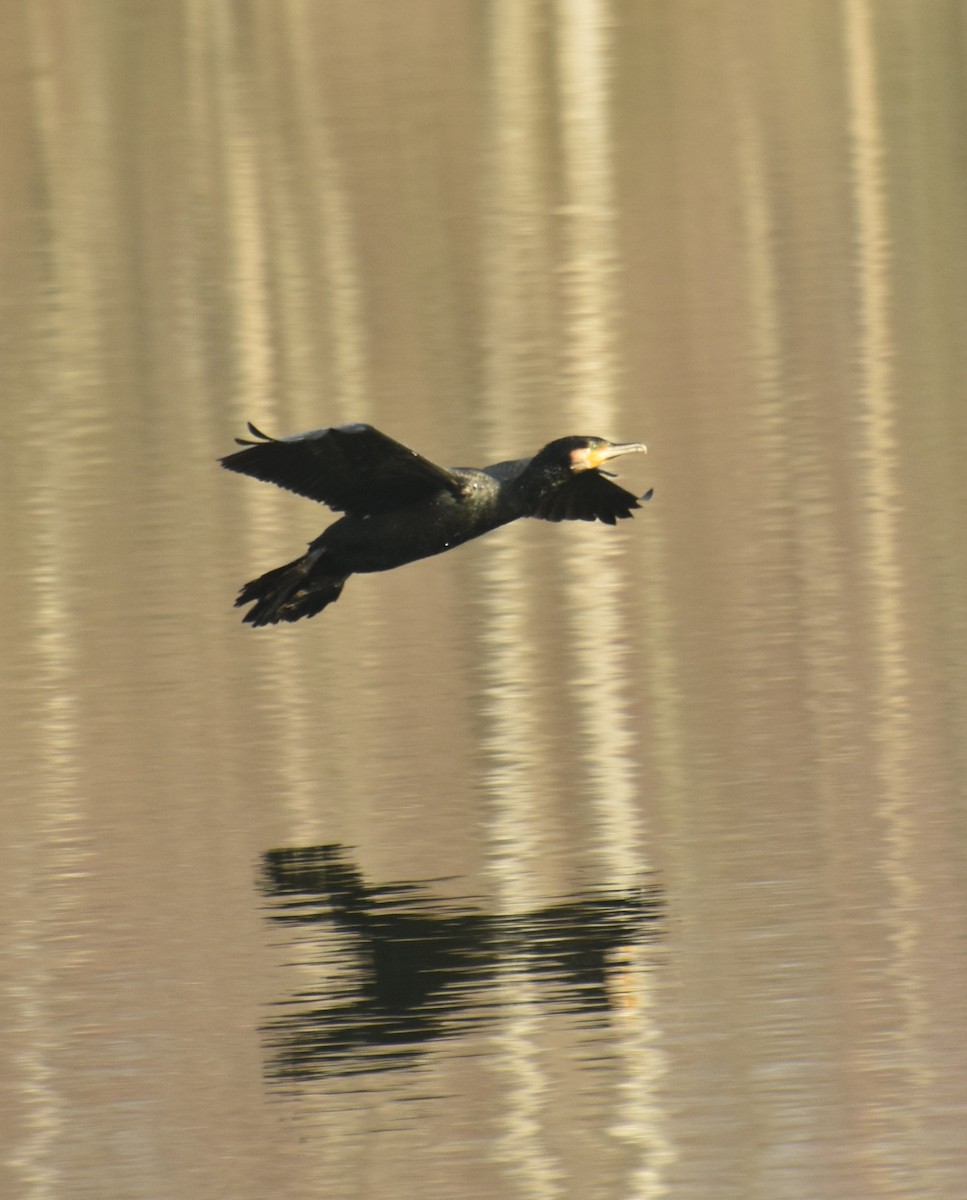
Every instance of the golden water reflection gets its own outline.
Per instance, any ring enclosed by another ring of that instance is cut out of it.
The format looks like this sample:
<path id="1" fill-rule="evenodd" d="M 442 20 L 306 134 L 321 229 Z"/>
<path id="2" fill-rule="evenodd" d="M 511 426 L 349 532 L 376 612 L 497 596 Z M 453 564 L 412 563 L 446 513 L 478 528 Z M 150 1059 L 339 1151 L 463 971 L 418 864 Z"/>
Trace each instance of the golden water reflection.
<path id="1" fill-rule="evenodd" d="M 114 3 L 84 8 L 49 0 L 3 9 L 2 273 L 5 284 L 2 638 L 4 993 L 4 1195 L 609 1196 L 964 1196 L 965 1045 L 967 596 L 963 326 L 967 317 L 957 6 L 884 3 L 664 6 L 585 0 L 491 4 Z M 617 529 L 520 522 L 439 559 L 353 582 L 330 612 L 290 628 L 252 632 L 230 606 L 240 581 L 298 552 L 330 517 L 304 500 L 225 475 L 215 464 L 248 418 L 277 434 L 366 419 L 442 464 L 475 465 L 529 453 L 566 432 L 648 442 L 649 458 L 621 465 L 622 481 L 655 498 Z M 399 1006 L 371 966 L 386 953 L 414 1002 Z M 662 938 L 641 903 L 659 890 Z M 301 861 L 301 887 L 279 883 Z"/>

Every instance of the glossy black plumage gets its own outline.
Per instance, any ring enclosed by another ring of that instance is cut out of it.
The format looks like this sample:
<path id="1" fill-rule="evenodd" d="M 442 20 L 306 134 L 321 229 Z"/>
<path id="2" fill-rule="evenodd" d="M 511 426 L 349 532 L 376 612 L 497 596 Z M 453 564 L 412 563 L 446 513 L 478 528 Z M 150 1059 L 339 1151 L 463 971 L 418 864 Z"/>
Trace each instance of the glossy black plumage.
<path id="1" fill-rule="evenodd" d="M 601 474 L 600 464 L 622 454 L 646 449 L 641 443 L 616 445 L 599 438 L 565 437 L 549 444 L 532 458 L 500 463 L 481 469 L 439 467 L 368 425 L 337 426 L 283 439 L 271 438 L 249 424 L 252 439 L 235 439 L 246 448 L 220 460 L 224 467 L 282 487 L 346 514 L 313 541 L 305 555 L 244 585 L 235 605 L 254 604 L 243 620 L 257 626 L 310 617 L 337 599 L 349 574 L 386 570 L 444 551 L 525 515 L 554 522 L 565 520 L 601 521 L 613 525 L 639 507 L 638 498 Z"/>

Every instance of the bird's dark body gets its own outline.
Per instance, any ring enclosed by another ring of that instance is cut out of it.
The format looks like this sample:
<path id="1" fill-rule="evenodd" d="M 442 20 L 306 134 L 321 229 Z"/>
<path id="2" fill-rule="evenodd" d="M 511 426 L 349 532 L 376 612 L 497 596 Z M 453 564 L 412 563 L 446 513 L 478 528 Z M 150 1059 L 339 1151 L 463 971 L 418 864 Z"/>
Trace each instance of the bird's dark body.
<path id="1" fill-rule="evenodd" d="M 272 439 L 250 426 L 258 442 L 237 440 L 248 448 L 221 460 L 225 467 L 283 486 L 345 513 L 310 544 L 305 554 L 243 586 L 236 605 L 253 604 L 244 621 L 258 626 L 312 616 L 337 599 L 349 574 L 385 571 L 444 552 L 526 515 L 550 520 L 600 520 L 613 524 L 638 507 L 637 498 L 603 476 L 594 464 L 644 446 L 615 446 L 598 438 L 566 438 L 549 444 L 534 458 L 499 463 L 483 469 L 438 467 L 367 425 L 330 428 L 288 439 Z"/>
<path id="2" fill-rule="evenodd" d="M 467 495 L 458 498 L 447 492 L 440 492 L 395 510 L 363 517 L 345 516 L 330 526 L 310 544 L 310 551 L 318 547 L 334 561 L 343 561 L 353 574 L 388 570 L 449 550 L 515 519 L 515 515 L 506 505 L 500 506 L 498 484 L 483 471 L 459 471 L 466 479 Z M 487 520 L 480 520 L 480 501 L 492 501 L 487 504 Z"/>

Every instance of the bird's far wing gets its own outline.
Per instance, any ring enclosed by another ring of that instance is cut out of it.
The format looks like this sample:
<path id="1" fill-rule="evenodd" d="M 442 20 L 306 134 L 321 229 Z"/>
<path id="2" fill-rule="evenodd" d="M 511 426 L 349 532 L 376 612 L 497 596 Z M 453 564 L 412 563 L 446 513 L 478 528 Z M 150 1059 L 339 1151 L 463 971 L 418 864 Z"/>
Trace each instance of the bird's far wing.
<path id="1" fill-rule="evenodd" d="M 599 521 L 612 525 L 616 524 L 617 519 L 631 518 L 633 509 L 641 507 L 636 496 L 603 476 L 596 470 L 588 470 L 577 475 L 542 499 L 534 514 L 538 518 L 553 522 L 568 520 Z"/>
<path id="2" fill-rule="evenodd" d="M 446 490 L 457 496 L 463 492 L 464 482 L 459 476 L 437 466 L 369 425 L 357 424 L 328 428 L 280 439 L 271 438 L 249 423 L 254 440 L 235 439 L 244 449 L 220 460 L 224 467 L 276 485 L 326 505 L 336 511 L 358 516 L 367 516 L 401 507 L 415 500 Z"/>

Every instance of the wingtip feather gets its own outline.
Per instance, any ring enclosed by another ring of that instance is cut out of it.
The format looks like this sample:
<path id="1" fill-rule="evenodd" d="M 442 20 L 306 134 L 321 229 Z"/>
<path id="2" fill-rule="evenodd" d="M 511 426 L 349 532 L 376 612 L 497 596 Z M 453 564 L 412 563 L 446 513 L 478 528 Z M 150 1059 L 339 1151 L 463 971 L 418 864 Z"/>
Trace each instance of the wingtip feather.
<path id="1" fill-rule="evenodd" d="M 278 440 L 266 434 L 259 429 L 251 422 L 246 422 L 248 429 L 256 440 L 244 439 L 236 437 L 234 440 L 238 445 L 247 446 L 259 445 L 264 443 L 277 441 Z"/>

